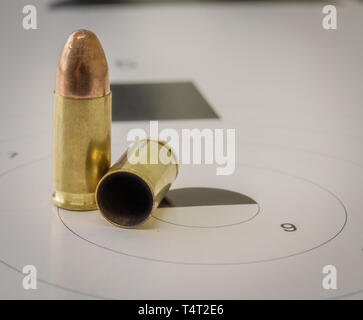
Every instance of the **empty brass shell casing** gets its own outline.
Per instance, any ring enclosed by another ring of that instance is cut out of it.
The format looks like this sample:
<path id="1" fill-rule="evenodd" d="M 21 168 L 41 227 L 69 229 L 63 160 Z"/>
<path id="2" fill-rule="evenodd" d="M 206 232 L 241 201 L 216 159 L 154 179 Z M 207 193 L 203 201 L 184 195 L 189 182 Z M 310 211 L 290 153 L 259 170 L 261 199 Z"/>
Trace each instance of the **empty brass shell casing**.
<path id="1" fill-rule="evenodd" d="M 97 38 L 92 32 L 85 30 L 78 30 L 70 35 L 64 48 L 58 65 L 56 87 L 54 95 L 53 124 L 53 183 L 55 190 L 53 194 L 53 202 L 56 206 L 70 210 L 91 210 L 96 209 L 95 192 L 98 182 L 107 171 L 110 165 L 111 98 L 107 62 L 102 47 Z"/>
<path id="2" fill-rule="evenodd" d="M 178 172 L 178 165 L 176 155 L 169 145 L 162 141 L 151 139 L 139 140 L 130 145 L 128 149 L 114 165 L 109 170 L 99 183 L 96 190 L 96 199 L 99 210 L 108 221 L 117 226 L 124 227 L 131 227 L 139 225 L 146 221 L 162 200 L 177 176 Z M 157 153 L 157 159 L 152 160 L 150 155 L 153 151 Z M 138 161 L 145 154 L 147 161 Z M 161 159 L 161 153 L 165 156 L 163 159 L 169 159 L 169 162 Z"/>

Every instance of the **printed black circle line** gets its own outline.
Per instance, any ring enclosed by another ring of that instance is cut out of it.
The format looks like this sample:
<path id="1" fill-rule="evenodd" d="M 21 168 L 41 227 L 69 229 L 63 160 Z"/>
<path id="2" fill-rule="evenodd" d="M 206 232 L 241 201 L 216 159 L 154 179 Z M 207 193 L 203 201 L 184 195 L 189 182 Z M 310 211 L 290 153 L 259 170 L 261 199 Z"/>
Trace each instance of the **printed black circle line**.
<path id="1" fill-rule="evenodd" d="M 186 225 L 174 223 L 154 216 L 155 215 L 151 215 L 153 218 L 164 223 L 182 227 L 189 228 L 196 228 L 209 229 L 207 228 L 213 229 L 217 228 L 235 226 L 241 224 L 243 224 L 249 222 L 258 216 L 261 210 L 259 203 L 253 199 L 256 203 L 255 203 L 257 206 L 257 210 L 255 214 L 251 217 L 246 220 L 240 221 L 235 223 L 222 225 L 212 226 L 200 226 Z"/>
<path id="2" fill-rule="evenodd" d="M 250 145 L 256 146 L 267 147 L 271 149 L 279 148 L 280 149 L 291 150 L 300 152 L 304 154 L 310 154 L 308 155 L 318 156 L 322 158 L 327 158 L 351 164 L 351 165 L 363 168 L 363 164 L 360 163 L 352 160 L 329 155 L 329 154 L 322 153 L 307 149 L 297 147 L 269 144 L 261 142 L 256 142 L 244 140 L 244 143 Z M 239 164 L 239 162 L 236 163 Z"/>
<path id="3" fill-rule="evenodd" d="M 59 212 L 59 208 L 57 208 L 57 213 L 63 225 L 71 232 L 76 236 L 81 239 L 93 245 L 103 249 L 111 252 L 120 254 L 131 257 L 150 261 L 166 263 L 174 264 L 195 265 L 242 265 L 257 263 L 269 262 L 284 259 L 309 252 L 323 246 L 337 237 L 343 230 L 347 222 L 348 215 L 347 210 L 343 202 L 333 193 L 329 190 L 324 187 L 320 186 L 320 185 L 302 177 L 297 176 L 278 170 L 255 166 L 248 166 L 250 167 L 274 172 L 278 172 L 284 175 L 290 176 L 304 181 L 312 184 L 326 192 L 335 198 L 342 207 L 344 211 L 345 215 L 345 219 L 343 225 L 339 231 L 333 237 L 319 245 L 307 250 L 297 253 L 286 256 L 269 259 L 258 260 L 254 261 L 245 262 L 229 263 L 197 263 L 177 262 L 159 259 L 149 258 L 139 256 L 126 253 L 116 250 L 102 246 L 87 239 L 81 236 L 71 229 L 64 221 L 61 217 Z M 49 156 L 40 158 L 32 161 L 31 162 L 9 170 L 5 172 L 0 174 L 0 177 L 8 173 L 17 169 L 49 158 Z"/>
<path id="4" fill-rule="evenodd" d="M 96 299 L 105 300 L 114 300 L 114 298 L 108 298 L 92 294 L 87 293 L 74 289 L 66 287 L 63 286 L 37 277 L 37 281 L 38 281 L 44 284 L 66 291 L 83 296 L 85 296 Z M 0 263 L 15 272 L 20 274 L 24 276 L 24 273 L 19 269 L 11 265 L 4 261 L 5 260 L 0 259 Z"/>
<path id="5" fill-rule="evenodd" d="M 51 282 L 38 278 L 39 281 L 52 286 L 72 292 L 82 294 L 89 297 L 104 299 L 109 299 L 99 296 L 100 297 L 93 295 L 89 294 L 79 291 L 67 288 Z M 50 158 L 52 156 L 48 155 L 43 157 L 35 159 L 29 162 L 7 170 L 1 173 L 0 172 L 0 177 L 5 175 L 15 170 L 37 162 L 43 160 Z M 342 228 L 333 238 L 322 244 L 319 246 L 322 246 L 336 238 L 340 235 L 344 228 L 347 222 L 348 216 L 347 211 L 343 203 L 339 198 L 333 194 L 336 198 L 341 204 L 344 207 L 346 216 L 345 222 Z M 0 259 L 0 263 L 17 272 L 21 274 L 23 273 L 20 270 L 13 266 Z M 363 289 L 360 291 L 356 291 L 352 294 L 356 294 L 363 291 Z M 337 296 L 335 297 L 331 297 L 331 299 L 337 299 L 341 296 Z M 298 150 L 304 153 L 309 153 L 305 150 Z M 343 161 L 345 160 L 337 158 L 334 160 Z M 64 225 L 69 231 L 73 233 L 66 225 Z M 360 167 L 363 167 L 362 163 L 357 165 Z M 348 293 L 342 296 L 346 296 L 351 295 Z M 310 251 L 318 248 L 318 247 L 310 249 Z M 59 215 L 59 209 L 58 211 L 58 217 Z M 62 219 L 60 219 L 62 222 L 64 224 Z M 347 162 L 352 164 L 352 162 Z M 87 241 L 86 239 L 83 240 Z M 302 254 L 304 253 L 299 253 Z"/>
<path id="6" fill-rule="evenodd" d="M 91 298 L 102 299 L 110 299 L 111 301 L 111 298 L 107 298 L 79 291 L 74 289 L 68 288 L 37 277 L 37 281 L 57 288 L 63 290 L 77 294 L 87 296 Z M 11 172 L 16 170 L 27 166 L 38 162 L 44 160 L 50 159 L 50 155 L 47 155 L 33 160 L 29 162 L 18 166 L 7 170 L 1 173 L 0 172 L 0 177 L 1 177 Z M 0 258 L 0 262 L 1 264 L 19 274 L 24 275 L 22 271 L 14 266 L 8 263 Z"/>
<path id="7" fill-rule="evenodd" d="M 347 222 L 348 217 L 347 210 L 345 206 L 341 200 L 333 193 L 329 190 L 322 186 L 302 177 L 297 176 L 278 170 L 255 166 L 250 165 L 249 167 L 270 171 L 277 172 L 281 174 L 299 179 L 314 185 L 320 189 L 326 192 L 336 199 L 342 208 L 345 216 L 344 222 L 342 226 L 336 234 L 331 238 L 315 247 L 296 253 L 285 256 L 276 257 L 276 258 L 257 260 L 245 262 L 214 263 L 206 263 L 184 262 L 178 262 L 167 260 L 140 256 L 127 253 L 117 250 L 100 245 L 80 235 L 72 229 L 66 224 L 62 218 L 60 212 L 58 207 L 57 209 L 58 216 L 66 228 L 76 236 L 85 241 L 93 245 L 108 251 L 126 256 L 149 261 L 165 263 L 180 265 L 188 265 L 211 266 L 215 266 L 246 265 L 258 263 L 262 263 L 275 261 L 284 259 L 303 254 L 314 250 L 323 246 L 331 241 L 337 237 L 343 230 Z"/>
<path id="8" fill-rule="evenodd" d="M 294 150 L 300 152 L 340 161 L 352 164 L 353 166 L 363 167 L 363 164 L 352 160 L 329 155 L 330 154 L 322 153 L 316 151 L 303 148 L 279 145 L 267 144 L 261 142 L 257 142 L 244 140 L 244 143 L 253 145 L 269 147 L 270 148 L 278 148 L 290 150 Z M 352 140 L 358 140 L 363 141 L 363 137 L 331 132 L 312 130 L 294 129 L 289 127 L 268 125 L 266 126 L 259 126 L 253 125 L 250 127 L 257 127 L 277 129 L 281 129 L 287 131 L 300 132 L 314 134 L 330 136 L 338 136 Z M 5 143 L 10 141 L 14 141 L 26 138 L 30 135 L 25 136 L 18 136 L 10 138 L 0 140 L 0 144 Z M 37 136 L 46 136 L 45 133 L 49 133 L 49 130 L 43 130 L 34 134 L 30 134 L 32 137 Z M 211 119 L 203 119 L 208 121 Z M 37 114 L 42 115 L 43 113 Z M 221 119 L 217 120 L 220 121 Z M 114 143 L 111 144 L 114 145 Z"/>

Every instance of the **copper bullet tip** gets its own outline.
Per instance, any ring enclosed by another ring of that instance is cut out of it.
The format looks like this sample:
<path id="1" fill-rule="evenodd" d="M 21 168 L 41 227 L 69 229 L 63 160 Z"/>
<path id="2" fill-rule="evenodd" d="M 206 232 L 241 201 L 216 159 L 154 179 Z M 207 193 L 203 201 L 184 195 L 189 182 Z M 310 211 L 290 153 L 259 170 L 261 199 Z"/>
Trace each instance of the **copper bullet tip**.
<path id="1" fill-rule="evenodd" d="M 58 65 L 57 71 L 55 92 L 59 95 L 74 98 L 92 98 L 104 96 L 110 92 L 109 75 L 107 61 L 102 46 L 97 37 L 93 32 L 81 29 L 74 32 L 69 36 L 61 54 Z"/>

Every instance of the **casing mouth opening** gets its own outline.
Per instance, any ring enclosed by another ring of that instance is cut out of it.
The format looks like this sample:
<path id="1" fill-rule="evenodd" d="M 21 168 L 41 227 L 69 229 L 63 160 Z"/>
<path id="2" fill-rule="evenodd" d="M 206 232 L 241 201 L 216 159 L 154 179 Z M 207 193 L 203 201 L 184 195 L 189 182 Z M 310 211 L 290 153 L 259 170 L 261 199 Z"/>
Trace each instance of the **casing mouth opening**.
<path id="1" fill-rule="evenodd" d="M 99 209 L 108 221 L 119 226 L 131 227 L 136 226 L 144 222 L 151 214 L 153 207 L 153 195 L 147 183 L 137 175 L 133 173 L 119 171 L 106 175 L 99 183 L 96 194 L 96 200 Z"/>

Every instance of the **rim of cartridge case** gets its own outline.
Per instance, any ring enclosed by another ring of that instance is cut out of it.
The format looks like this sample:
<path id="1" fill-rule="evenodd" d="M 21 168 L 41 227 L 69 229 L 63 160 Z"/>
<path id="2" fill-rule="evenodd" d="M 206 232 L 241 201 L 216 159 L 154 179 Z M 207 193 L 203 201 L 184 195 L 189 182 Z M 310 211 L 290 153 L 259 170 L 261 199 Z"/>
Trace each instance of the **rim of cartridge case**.
<path id="1" fill-rule="evenodd" d="M 97 210 L 97 207 L 95 199 L 95 193 L 79 194 L 70 193 L 56 190 L 52 194 L 52 201 L 55 206 L 62 209 L 72 211 L 92 211 Z M 78 201 L 72 201 L 72 197 L 82 198 L 83 195 L 87 199 L 82 202 Z"/>
<path id="2" fill-rule="evenodd" d="M 95 191 L 95 200 L 97 208 L 105 219 L 112 224 L 118 227 L 125 228 L 134 228 L 144 223 L 151 217 L 152 213 L 158 205 L 155 200 L 155 197 L 151 182 L 150 182 L 148 178 L 141 177 L 136 171 L 119 169 L 111 172 L 106 173 L 101 179 L 98 184 Z M 150 192 L 152 200 L 152 204 L 151 209 L 147 216 L 142 220 L 138 223 L 133 225 L 125 225 L 119 224 L 109 219 L 104 213 L 101 209 L 98 200 L 98 193 L 100 185 L 101 185 L 106 178 L 110 176 L 119 173 L 127 173 L 133 175 L 142 181 L 146 184 Z"/>

